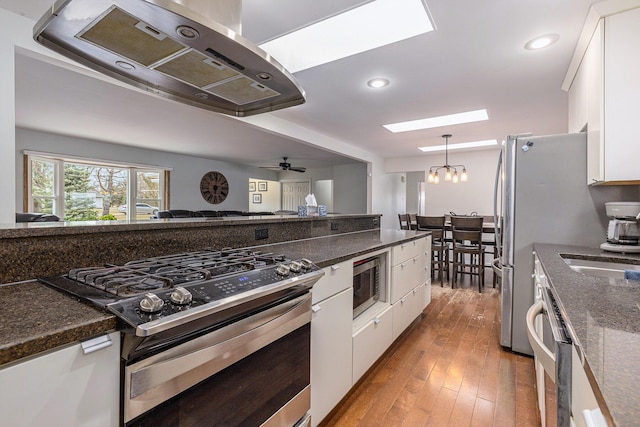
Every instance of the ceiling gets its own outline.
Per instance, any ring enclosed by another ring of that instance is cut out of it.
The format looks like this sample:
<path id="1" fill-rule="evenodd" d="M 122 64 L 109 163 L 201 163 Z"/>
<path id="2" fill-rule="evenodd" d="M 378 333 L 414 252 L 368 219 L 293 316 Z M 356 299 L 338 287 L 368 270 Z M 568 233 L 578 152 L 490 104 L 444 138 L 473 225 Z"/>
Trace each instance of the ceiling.
<path id="1" fill-rule="evenodd" d="M 418 146 L 443 144 L 441 134 L 452 133 L 451 143 L 495 139 L 501 141 L 507 134 L 525 132 L 544 134 L 567 132 L 567 94 L 560 89 L 590 5 L 591 0 L 455 0 L 426 0 L 437 30 L 294 74 L 308 96 L 305 104 L 268 114 L 386 158 L 422 156 Z M 176 103 L 83 74 L 22 55 L 16 55 L 16 121 L 18 126 L 124 144 L 201 156 L 248 165 L 274 165 L 286 154 L 292 163 L 314 168 L 354 161 L 292 138 L 262 130 L 230 117 Z M 364 0 L 243 0 L 242 36 L 259 43 L 360 4 Z M 384 124 L 480 109 L 487 108 L 489 121 L 394 134 L 383 128 Z M 37 20 L 53 0 L 0 0 L 1 7 Z M 524 44 L 535 36 L 556 32 L 561 37 L 557 43 L 539 51 L 524 50 Z M 374 76 L 391 80 L 389 86 L 374 91 L 365 83 Z"/>

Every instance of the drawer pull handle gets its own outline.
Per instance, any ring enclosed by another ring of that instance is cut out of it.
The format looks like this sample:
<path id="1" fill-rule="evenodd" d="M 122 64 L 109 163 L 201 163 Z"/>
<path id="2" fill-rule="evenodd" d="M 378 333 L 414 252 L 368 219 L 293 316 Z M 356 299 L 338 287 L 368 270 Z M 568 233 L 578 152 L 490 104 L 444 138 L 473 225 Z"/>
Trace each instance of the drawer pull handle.
<path id="1" fill-rule="evenodd" d="M 404 304 L 406 302 L 406 298 L 402 298 L 401 300 L 401 304 Z"/>
<path id="2" fill-rule="evenodd" d="M 311 308 L 314 313 L 320 312 L 319 311 L 323 308 L 320 305 L 316 304 L 311 307 Z"/>
<path id="3" fill-rule="evenodd" d="M 82 342 L 81 344 L 82 350 L 84 355 L 87 355 L 107 347 L 111 346 L 113 343 L 108 335 L 104 335 Z"/>
<path id="4" fill-rule="evenodd" d="M 335 271 L 340 269 L 340 265 L 333 265 L 332 264 L 331 268 L 334 272 Z"/>
<path id="5" fill-rule="evenodd" d="M 376 324 L 376 325 L 380 323 L 381 319 L 377 317 L 375 318 L 374 319 L 374 324 Z"/>

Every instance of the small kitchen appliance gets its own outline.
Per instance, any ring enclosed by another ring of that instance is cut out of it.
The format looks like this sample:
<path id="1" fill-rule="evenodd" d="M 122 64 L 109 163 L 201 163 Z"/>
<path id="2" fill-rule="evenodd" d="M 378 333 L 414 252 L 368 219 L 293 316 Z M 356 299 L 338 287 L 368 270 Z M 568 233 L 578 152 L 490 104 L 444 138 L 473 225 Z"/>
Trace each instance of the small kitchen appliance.
<path id="1" fill-rule="evenodd" d="M 612 218 L 609 222 L 607 232 L 607 241 L 599 246 L 606 251 L 626 253 L 640 253 L 640 243 L 639 239 L 640 235 L 638 224 L 640 220 L 640 202 L 609 202 L 605 204 L 606 215 Z"/>
<path id="2" fill-rule="evenodd" d="M 310 415 L 310 350 L 311 288 L 325 273 L 307 259 L 291 260 L 282 255 L 249 249 L 225 249 L 182 253 L 131 261 L 125 264 L 72 269 L 67 275 L 39 279 L 45 283 L 116 314 L 121 324 L 122 426 L 184 427 L 195 425 L 222 426 L 234 425 L 279 426 L 308 425 Z"/>

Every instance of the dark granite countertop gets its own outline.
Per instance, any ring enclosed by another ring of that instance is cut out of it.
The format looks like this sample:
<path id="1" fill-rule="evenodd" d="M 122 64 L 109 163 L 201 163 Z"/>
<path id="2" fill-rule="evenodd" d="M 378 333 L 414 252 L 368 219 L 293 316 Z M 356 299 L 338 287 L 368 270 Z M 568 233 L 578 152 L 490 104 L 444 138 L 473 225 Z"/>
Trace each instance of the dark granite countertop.
<path id="1" fill-rule="evenodd" d="M 234 216 L 230 217 L 188 218 L 107 221 L 49 222 L 41 222 L 6 224 L 0 224 L 0 238 L 12 238 L 46 236 L 56 236 L 98 233 L 117 231 L 145 231 L 184 228 L 196 228 L 216 226 L 217 227 L 238 225 L 280 223 L 324 221 L 334 219 L 380 217 L 380 214 L 330 214 L 332 215 L 299 217 L 295 215 Z"/>
<path id="2" fill-rule="evenodd" d="M 33 280 L 0 286 L 0 300 L 4 306 L 0 313 L 0 366 L 30 356 L 68 344 L 84 340 L 116 328 L 116 317 L 78 301 L 58 291 Z M 423 237 L 425 232 L 393 230 L 370 230 L 294 241 L 263 246 L 270 251 L 280 253 L 292 259 L 308 258 L 322 268 L 366 253 L 382 249 Z"/>
<path id="3" fill-rule="evenodd" d="M 560 301 L 560 308 L 566 317 L 579 353 L 583 356 L 585 369 L 599 401 L 603 414 L 619 426 L 637 425 L 640 415 L 640 318 L 640 281 L 598 277 L 574 272 L 563 260 L 561 254 L 570 254 L 572 258 L 615 261 L 640 265 L 640 255 L 604 252 L 598 248 L 541 244 L 535 244 L 534 249 L 540 259 L 545 272 Z"/>
<path id="4" fill-rule="evenodd" d="M 36 281 L 29 281 L 0 286 L 0 299 L 2 306 L 0 313 L 0 366 L 7 363 L 53 349 L 68 344 L 85 340 L 94 336 L 116 329 L 116 320 L 114 316 L 73 299 Z"/>
<path id="5" fill-rule="evenodd" d="M 386 229 L 381 230 L 361 231 L 339 235 L 327 236 L 261 246 L 275 253 L 281 253 L 292 259 L 308 258 L 317 265 L 323 268 L 358 256 L 363 254 L 393 246 L 400 243 L 417 239 L 431 233 L 420 231 L 413 231 Z"/>

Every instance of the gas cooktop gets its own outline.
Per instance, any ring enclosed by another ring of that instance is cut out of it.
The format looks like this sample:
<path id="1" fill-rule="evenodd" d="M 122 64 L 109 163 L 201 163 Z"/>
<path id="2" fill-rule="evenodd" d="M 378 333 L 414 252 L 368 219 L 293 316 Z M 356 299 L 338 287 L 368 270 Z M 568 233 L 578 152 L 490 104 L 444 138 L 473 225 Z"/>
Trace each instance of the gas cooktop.
<path id="1" fill-rule="evenodd" d="M 294 290 L 307 292 L 324 273 L 308 259 L 288 260 L 285 256 L 247 249 L 208 250 L 135 260 L 120 266 L 112 265 L 71 269 L 67 275 L 39 279 L 43 282 L 72 294 L 79 298 L 111 311 L 135 329 L 138 336 L 149 336 L 189 322 L 234 308 L 234 315 L 238 314 L 238 307 L 246 305 L 248 311 L 259 300 L 266 304 Z"/>

